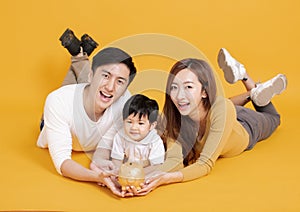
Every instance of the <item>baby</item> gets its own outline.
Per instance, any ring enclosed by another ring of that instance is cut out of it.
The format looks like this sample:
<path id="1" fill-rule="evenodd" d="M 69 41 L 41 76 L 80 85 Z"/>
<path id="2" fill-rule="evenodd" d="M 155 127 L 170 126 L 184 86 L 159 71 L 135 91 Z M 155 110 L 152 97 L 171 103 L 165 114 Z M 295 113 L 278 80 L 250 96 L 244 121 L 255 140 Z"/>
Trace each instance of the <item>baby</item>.
<path id="1" fill-rule="evenodd" d="M 158 111 L 158 105 L 156 101 L 149 98 L 140 94 L 138 94 L 131 97 L 125 104 L 123 110 L 123 119 L 124 127 L 115 135 L 112 148 L 111 157 L 114 164 L 118 169 L 123 162 L 134 162 L 142 164 L 143 168 L 150 166 L 161 164 L 164 162 L 165 149 L 162 140 L 158 134 L 155 128 L 157 123 Z"/>

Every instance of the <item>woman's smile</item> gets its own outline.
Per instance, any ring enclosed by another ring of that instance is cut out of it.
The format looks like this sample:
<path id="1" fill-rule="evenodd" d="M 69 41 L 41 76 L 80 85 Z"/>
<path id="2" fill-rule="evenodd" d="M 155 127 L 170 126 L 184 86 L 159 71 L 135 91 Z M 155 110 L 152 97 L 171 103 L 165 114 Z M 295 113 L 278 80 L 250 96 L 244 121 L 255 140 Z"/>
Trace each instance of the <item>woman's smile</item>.
<path id="1" fill-rule="evenodd" d="M 198 119 L 199 110 L 201 106 L 202 97 L 203 93 L 201 92 L 202 88 L 202 84 L 199 81 L 196 75 L 191 70 L 187 69 L 183 69 L 176 75 L 171 85 L 170 94 L 170 96 L 173 102 L 178 110 L 181 114 L 182 115 L 187 115 L 191 117 L 193 119 Z"/>
<path id="2" fill-rule="evenodd" d="M 189 110 L 190 103 L 186 102 L 187 103 L 177 103 L 177 106 L 178 110 L 183 111 L 187 110 L 188 108 Z"/>

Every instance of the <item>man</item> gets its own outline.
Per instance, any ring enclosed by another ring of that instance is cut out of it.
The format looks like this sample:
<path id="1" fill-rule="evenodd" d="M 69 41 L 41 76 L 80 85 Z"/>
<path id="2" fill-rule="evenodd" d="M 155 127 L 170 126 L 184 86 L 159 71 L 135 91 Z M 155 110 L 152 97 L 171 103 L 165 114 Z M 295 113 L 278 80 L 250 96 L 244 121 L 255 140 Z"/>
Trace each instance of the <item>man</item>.
<path id="1" fill-rule="evenodd" d="M 125 52 L 120 49 L 110 47 L 102 50 L 94 56 L 90 75 L 91 79 L 91 83 L 76 84 L 64 86 L 50 93 L 47 98 L 44 109 L 44 116 L 45 124 L 38 138 L 37 145 L 42 148 L 48 148 L 52 159 L 56 169 L 61 175 L 75 180 L 96 182 L 107 185 L 115 194 L 115 186 L 109 178 L 110 174 L 100 171 L 96 171 L 88 169 L 71 159 L 72 150 L 91 151 L 98 149 L 99 150 L 104 146 L 112 144 L 113 137 L 119 128 L 122 118 L 121 113 L 124 104 L 130 96 L 130 92 L 126 89 L 135 76 L 136 70 L 131 57 Z M 101 148 L 96 148 L 101 144 Z"/>

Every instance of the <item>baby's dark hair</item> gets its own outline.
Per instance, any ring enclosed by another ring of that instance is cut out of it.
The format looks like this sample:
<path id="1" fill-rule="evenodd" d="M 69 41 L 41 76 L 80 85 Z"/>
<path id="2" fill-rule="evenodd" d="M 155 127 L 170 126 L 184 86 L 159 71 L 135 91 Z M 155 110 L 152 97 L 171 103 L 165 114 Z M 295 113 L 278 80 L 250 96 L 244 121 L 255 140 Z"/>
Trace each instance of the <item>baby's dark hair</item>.
<path id="1" fill-rule="evenodd" d="M 139 116 L 140 119 L 143 116 L 147 116 L 151 124 L 157 120 L 159 108 L 158 104 L 155 100 L 151 99 L 146 96 L 139 94 L 137 94 L 128 99 L 124 106 L 123 111 L 123 120 L 124 120 L 129 116 L 134 113 L 134 117 L 137 113 Z"/>

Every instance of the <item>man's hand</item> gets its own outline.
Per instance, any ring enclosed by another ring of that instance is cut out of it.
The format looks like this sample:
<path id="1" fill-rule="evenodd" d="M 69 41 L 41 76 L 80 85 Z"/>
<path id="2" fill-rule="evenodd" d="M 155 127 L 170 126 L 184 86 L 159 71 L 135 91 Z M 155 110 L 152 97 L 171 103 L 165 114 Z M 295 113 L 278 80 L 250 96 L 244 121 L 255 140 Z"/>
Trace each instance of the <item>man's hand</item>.
<path id="1" fill-rule="evenodd" d="M 90 165 L 91 170 L 92 170 L 98 173 L 99 175 L 99 181 L 98 183 L 99 185 L 108 187 L 112 192 L 114 194 L 120 197 L 122 197 L 126 196 L 125 193 L 126 192 L 122 192 L 121 187 L 117 181 L 116 175 L 111 171 L 108 172 L 104 171 L 97 166 L 92 162 Z"/>

